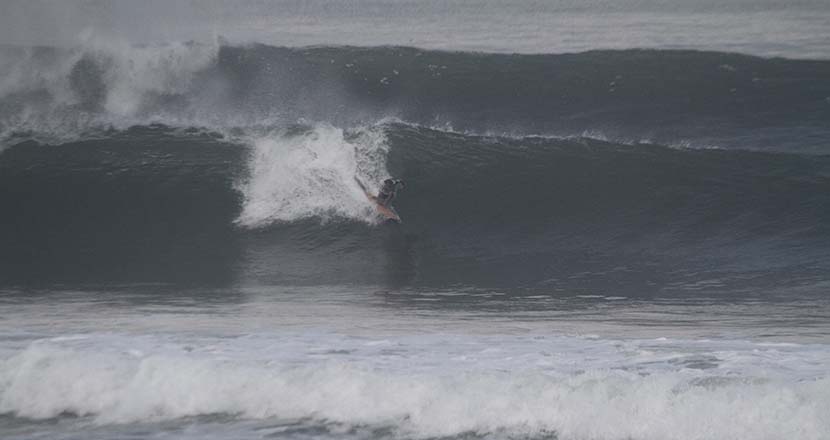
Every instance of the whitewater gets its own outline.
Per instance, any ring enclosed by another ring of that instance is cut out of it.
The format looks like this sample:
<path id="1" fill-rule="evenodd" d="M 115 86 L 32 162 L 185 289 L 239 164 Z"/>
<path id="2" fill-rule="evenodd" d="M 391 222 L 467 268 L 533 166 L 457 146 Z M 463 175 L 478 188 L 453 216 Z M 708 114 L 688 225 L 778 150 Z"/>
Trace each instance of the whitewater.
<path id="1" fill-rule="evenodd" d="M 50 2 L 10 0 L 0 15 L 0 439 L 46 439 L 525 440 L 830 440 L 830 31 L 827 2 L 807 0 L 785 5 L 770 1 L 518 1 L 214 2 Z M 358 181 L 375 193 L 387 177 L 407 181 L 394 203 L 403 223 L 382 225 Z"/>

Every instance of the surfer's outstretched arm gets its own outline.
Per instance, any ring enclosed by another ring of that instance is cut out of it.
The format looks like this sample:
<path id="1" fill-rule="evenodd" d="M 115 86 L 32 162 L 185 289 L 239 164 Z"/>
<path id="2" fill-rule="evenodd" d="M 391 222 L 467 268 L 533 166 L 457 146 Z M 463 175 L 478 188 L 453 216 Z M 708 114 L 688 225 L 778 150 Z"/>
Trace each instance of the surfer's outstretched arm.
<path id="1" fill-rule="evenodd" d="M 367 197 L 371 200 L 376 200 L 376 199 L 369 191 L 363 183 L 356 177 L 354 179 L 355 181 Z"/>
<path id="2" fill-rule="evenodd" d="M 354 177 L 355 182 L 356 182 L 361 189 L 365 192 L 367 192 L 367 190 L 364 184 L 356 177 Z"/>

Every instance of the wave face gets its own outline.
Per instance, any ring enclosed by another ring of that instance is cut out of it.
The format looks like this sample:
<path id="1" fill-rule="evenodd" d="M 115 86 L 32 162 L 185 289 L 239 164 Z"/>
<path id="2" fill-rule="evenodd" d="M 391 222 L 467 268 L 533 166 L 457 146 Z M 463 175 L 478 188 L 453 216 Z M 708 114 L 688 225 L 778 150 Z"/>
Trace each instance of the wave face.
<path id="1" fill-rule="evenodd" d="M 391 121 L 344 130 L 327 124 L 289 126 L 239 144 L 220 135 L 151 126 L 116 132 L 102 139 L 81 141 L 56 147 L 24 142 L 6 151 L 0 164 L 0 202 L 10 214 L 1 230 L 4 284 L 146 282 L 273 284 L 371 284 L 539 288 L 564 292 L 608 290 L 633 295 L 673 292 L 684 294 L 730 290 L 743 292 L 820 287 L 828 274 L 830 156 L 677 148 L 648 144 L 626 144 L 589 138 L 502 137 L 465 134 Z M 405 223 L 399 226 L 377 225 L 371 207 L 354 180 L 358 177 L 373 187 L 386 175 L 400 176 L 409 183 L 395 204 Z"/>

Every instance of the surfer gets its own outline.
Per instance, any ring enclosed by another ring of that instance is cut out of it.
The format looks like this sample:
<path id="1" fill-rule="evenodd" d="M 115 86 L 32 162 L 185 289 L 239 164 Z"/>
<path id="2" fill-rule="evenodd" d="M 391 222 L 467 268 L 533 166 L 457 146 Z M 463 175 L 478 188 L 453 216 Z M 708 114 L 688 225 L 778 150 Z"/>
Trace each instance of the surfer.
<path id="1" fill-rule="evenodd" d="M 401 179 L 388 179 L 384 180 L 382 187 L 377 196 L 374 196 L 356 176 L 355 181 L 363 191 L 367 198 L 374 203 L 378 214 L 384 222 L 401 223 L 400 217 L 391 205 L 392 200 L 396 197 L 398 191 L 406 186 Z"/>
<path id="2" fill-rule="evenodd" d="M 396 197 L 398 190 L 405 188 L 405 185 L 403 181 L 399 179 L 387 179 L 383 181 L 383 185 L 376 199 L 379 204 L 385 207 L 389 206 L 393 199 Z"/>

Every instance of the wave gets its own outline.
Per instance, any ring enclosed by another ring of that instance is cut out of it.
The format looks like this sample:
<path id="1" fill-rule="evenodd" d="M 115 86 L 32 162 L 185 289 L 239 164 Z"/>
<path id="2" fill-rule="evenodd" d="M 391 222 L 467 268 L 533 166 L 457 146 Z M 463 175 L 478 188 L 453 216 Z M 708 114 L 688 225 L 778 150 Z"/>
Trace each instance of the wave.
<path id="1" fill-rule="evenodd" d="M 32 138 L 53 144 L 88 137 L 88 132 L 156 123 L 180 127 L 202 127 L 225 133 L 235 128 L 271 130 L 300 120 L 323 121 L 339 127 L 362 126 L 391 116 L 422 125 L 502 135 L 578 135 L 587 131 L 598 132 L 610 139 L 647 139 L 656 143 L 783 151 L 824 152 L 830 138 L 827 122 L 830 117 L 829 61 L 767 59 L 728 53 L 661 50 L 596 51 L 573 54 L 519 55 L 431 51 L 402 47 L 326 47 L 290 48 L 255 45 L 176 43 L 154 46 L 131 46 L 89 39 L 81 48 L 69 49 L 42 47 L 3 47 L 0 52 L 0 134 L 5 147 Z"/>
<path id="2" fill-rule="evenodd" d="M 507 137 L 472 135 L 389 121 L 345 130 L 326 124 L 296 125 L 262 134 L 226 136 L 157 126 L 136 127 L 101 138 L 54 147 L 26 142 L 5 151 L 0 166 L 0 203 L 9 213 L 0 229 L 4 284 L 67 282 L 157 282 L 271 284 L 328 284 L 463 285 L 542 288 L 552 291 L 609 292 L 631 295 L 722 290 L 750 292 L 822 286 L 828 272 L 830 157 L 711 149 L 698 150 L 639 143 L 625 144 L 584 137 Z M 404 178 L 409 184 L 395 204 L 405 223 L 399 227 L 375 226 L 371 207 L 355 183 L 357 177 L 372 186 L 388 175 Z"/>

